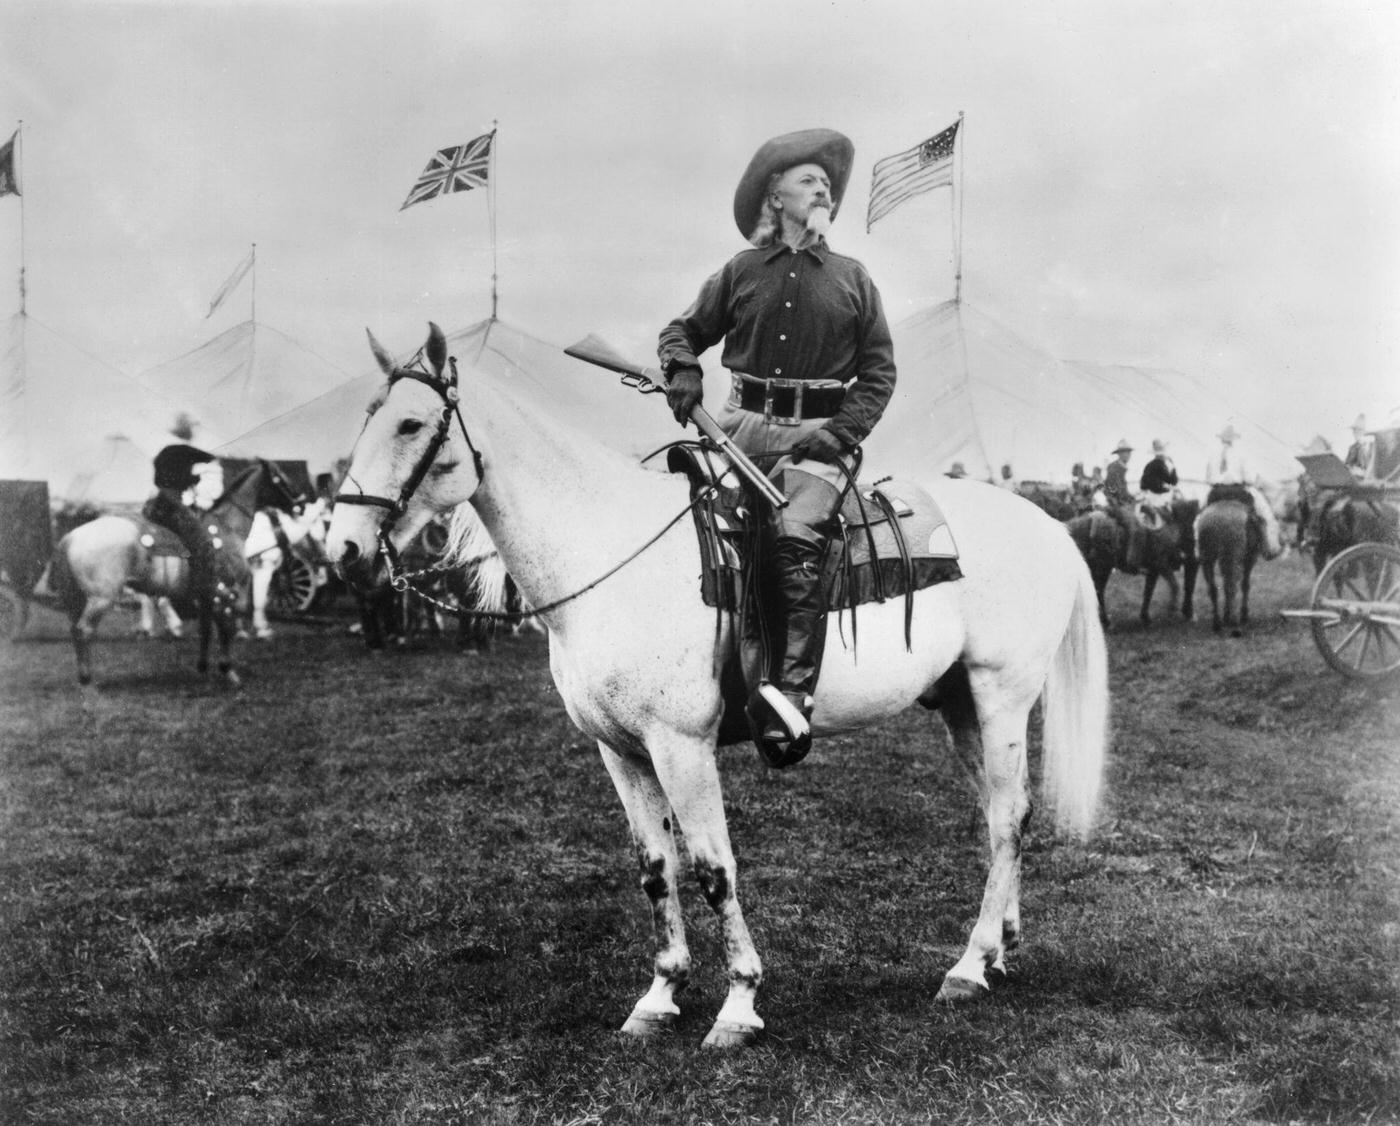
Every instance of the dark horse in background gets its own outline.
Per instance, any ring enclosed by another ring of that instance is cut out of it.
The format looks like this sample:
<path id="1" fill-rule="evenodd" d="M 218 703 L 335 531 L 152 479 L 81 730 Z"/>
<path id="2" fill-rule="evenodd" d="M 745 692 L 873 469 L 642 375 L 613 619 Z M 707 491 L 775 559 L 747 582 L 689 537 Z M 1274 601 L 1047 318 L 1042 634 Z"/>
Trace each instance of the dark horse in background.
<path id="1" fill-rule="evenodd" d="M 1179 611 L 1185 620 L 1192 619 L 1194 591 L 1198 569 L 1194 533 L 1194 522 L 1200 510 L 1198 501 L 1178 497 L 1160 512 L 1163 521 L 1159 527 L 1145 529 L 1142 565 L 1138 571 L 1145 578 L 1139 620 L 1145 627 L 1151 623 L 1150 609 L 1159 579 L 1167 582 L 1171 601 L 1169 612 Z M 1089 567 L 1098 599 L 1100 621 L 1107 625 L 1109 621 L 1104 600 L 1105 589 L 1114 569 L 1119 568 L 1126 549 L 1126 532 L 1113 516 L 1101 509 L 1070 518 L 1066 526 Z M 1175 571 L 1183 569 L 1183 582 L 1179 589 Z"/>
<path id="2" fill-rule="evenodd" d="M 1315 570 L 1319 573 L 1330 559 L 1350 547 L 1363 542 L 1371 542 L 1400 546 L 1400 507 L 1380 495 L 1367 495 L 1365 487 L 1359 484 L 1354 491 L 1324 493 L 1315 504 L 1315 511 L 1311 514 L 1312 552 Z"/>
<path id="3" fill-rule="evenodd" d="M 220 644 L 219 671 L 232 686 L 240 682 L 231 660 L 231 644 L 237 628 L 236 616 L 241 590 L 251 576 L 243 549 L 256 512 L 268 506 L 292 514 L 305 502 L 273 463 L 259 459 L 236 475 L 225 491 L 202 516 L 217 547 L 213 580 L 196 588 L 191 581 L 187 550 L 172 532 L 143 518 L 107 515 L 80 525 L 62 537 L 54 553 L 48 584 L 70 619 L 81 685 L 92 683 L 91 639 L 105 613 L 121 599 L 127 587 L 152 597 L 167 596 L 181 614 L 197 616 L 199 624 L 198 672 L 207 674 L 212 633 L 217 628 Z"/>

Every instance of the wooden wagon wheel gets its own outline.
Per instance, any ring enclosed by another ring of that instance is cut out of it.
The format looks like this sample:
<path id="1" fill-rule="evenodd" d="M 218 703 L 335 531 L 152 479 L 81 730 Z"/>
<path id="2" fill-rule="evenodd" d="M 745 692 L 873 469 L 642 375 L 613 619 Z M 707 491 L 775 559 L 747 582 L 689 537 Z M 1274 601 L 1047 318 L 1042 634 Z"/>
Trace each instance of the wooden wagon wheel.
<path id="1" fill-rule="evenodd" d="M 318 587 L 315 571 L 310 563 L 296 554 L 288 552 L 273 575 L 268 591 L 268 607 L 272 612 L 283 615 L 294 615 L 304 613 L 309 610 L 315 598 Z"/>
<path id="2" fill-rule="evenodd" d="M 1363 542 L 1340 553 L 1331 560 L 1317 578 L 1312 593 L 1311 626 L 1315 643 L 1327 662 L 1334 670 L 1352 678 L 1375 679 L 1400 671 L 1400 549 L 1384 544 Z"/>

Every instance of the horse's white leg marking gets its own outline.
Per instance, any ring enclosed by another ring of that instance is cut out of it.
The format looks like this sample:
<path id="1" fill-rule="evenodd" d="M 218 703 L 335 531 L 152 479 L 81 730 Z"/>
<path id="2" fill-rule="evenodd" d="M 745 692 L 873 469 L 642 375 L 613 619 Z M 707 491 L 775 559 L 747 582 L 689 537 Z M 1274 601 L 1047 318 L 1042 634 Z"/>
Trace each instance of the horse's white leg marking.
<path id="1" fill-rule="evenodd" d="M 274 573 L 282 561 L 282 552 L 275 547 L 261 554 L 254 560 L 248 560 L 251 573 L 252 612 L 254 635 L 258 640 L 266 640 L 273 637 L 273 631 L 267 618 L 267 606 L 271 581 Z"/>
<path id="2" fill-rule="evenodd" d="M 1005 951 L 1020 939 L 1019 898 L 1022 836 L 1030 814 L 1026 739 L 1030 700 L 1014 686 L 997 685 L 995 671 L 971 670 L 970 677 L 983 751 L 981 776 L 991 856 L 980 913 L 963 956 L 946 975 L 937 998 L 950 1004 L 980 996 L 988 987 L 986 969 L 1005 971 Z"/>
<path id="3" fill-rule="evenodd" d="M 647 739 L 655 770 L 682 830 L 696 877 L 708 904 L 719 917 L 725 946 L 729 985 L 728 995 L 704 1044 L 710 1047 L 732 1047 L 750 1044 L 764 1024 L 753 1008 L 762 975 L 762 965 L 749 933 L 737 898 L 736 869 L 726 822 L 713 744 L 665 731 Z"/>
<path id="4" fill-rule="evenodd" d="M 621 1031 L 642 1037 L 667 1031 L 680 1011 L 673 998 L 687 984 L 691 963 L 685 935 L 678 885 L 680 870 L 672 823 L 670 806 L 649 761 L 620 754 L 599 741 L 602 757 L 625 809 L 641 869 L 641 885 L 650 903 L 657 942 L 653 981 L 649 990 L 637 1003 Z"/>

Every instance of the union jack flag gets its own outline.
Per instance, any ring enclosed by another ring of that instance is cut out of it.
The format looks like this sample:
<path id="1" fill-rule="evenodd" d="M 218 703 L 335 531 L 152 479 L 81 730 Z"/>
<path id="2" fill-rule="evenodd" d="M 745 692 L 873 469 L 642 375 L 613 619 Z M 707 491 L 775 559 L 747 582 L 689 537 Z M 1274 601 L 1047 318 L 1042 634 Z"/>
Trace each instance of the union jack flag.
<path id="1" fill-rule="evenodd" d="M 488 183 L 493 131 L 461 145 L 444 149 L 435 154 L 417 180 L 400 210 L 417 203 L 437 196 L 484 186 Z"/>

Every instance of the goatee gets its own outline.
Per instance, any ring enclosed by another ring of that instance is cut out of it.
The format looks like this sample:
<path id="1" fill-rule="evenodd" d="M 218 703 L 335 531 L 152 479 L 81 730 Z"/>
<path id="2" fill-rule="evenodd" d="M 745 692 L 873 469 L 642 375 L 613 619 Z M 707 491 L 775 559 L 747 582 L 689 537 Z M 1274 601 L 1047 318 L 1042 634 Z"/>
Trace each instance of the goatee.
<path id="1" fill-rule="evenodd" d="M 831 224 L 831 217 L 830 210 L 822 205 L 811 208 L 806 223 L 806 230 L 815 235 L 824 237 L 828 234 Z"/>

